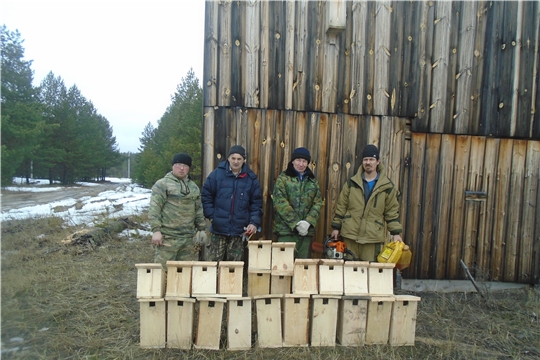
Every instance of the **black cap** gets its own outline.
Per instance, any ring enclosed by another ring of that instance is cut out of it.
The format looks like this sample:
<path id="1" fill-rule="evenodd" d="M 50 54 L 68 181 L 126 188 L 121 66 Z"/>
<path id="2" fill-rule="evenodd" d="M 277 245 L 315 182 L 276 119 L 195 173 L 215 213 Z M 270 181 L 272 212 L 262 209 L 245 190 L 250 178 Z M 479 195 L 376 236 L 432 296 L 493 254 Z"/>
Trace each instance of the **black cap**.
<path id="1" fill-rule="evenodd" d="M 291 161 L 293 161 L 298 158 L 304 159 L 308 161 L 309 163 L 311 160 L 311 158 L 309 150 L 303 147 L 299 147 L 294 150 L 291 157 Z"/>
<path id="2" fill-rule="evenodd" d="M 190 167 L 192 166 L 192 159 L 188 154 L 184 153 L 177 153 L 174 157 L 172 161 L 172 165 L 176 164 L 177 163 L 181 163 L 186 165 Z"/>
<path id="3" fill-rule="evenodd" d="M 246 156 L 246 152 L 244 148 L 240 145 L 235 145 L 230 148 L 228 155 L 229 156 L 236 153 L 237 154 L 241 155 L 244 159 Z"/>
<path id="4" fill-rule="evenodd" d="M 379 149 L 374 145 L 370 144 L 365 147 L 362 153 L 362 159 L 368 157 L 370 157 L 378 159 L 380 158 L 379 151 Z"/>

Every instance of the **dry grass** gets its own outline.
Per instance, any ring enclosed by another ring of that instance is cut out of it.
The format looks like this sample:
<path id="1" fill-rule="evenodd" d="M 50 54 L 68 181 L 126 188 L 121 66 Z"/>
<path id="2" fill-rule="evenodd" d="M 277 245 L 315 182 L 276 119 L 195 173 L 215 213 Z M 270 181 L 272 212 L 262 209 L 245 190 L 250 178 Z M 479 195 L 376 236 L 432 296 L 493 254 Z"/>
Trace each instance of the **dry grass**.
<path id="1" fill-rule="evenodd" d="M 453 294 L 422 293 L 417 316 L 416 345 L 411 347 L 371 346 L 360 347 L 306 348 L 253 349 L 239 352 L 198 350 L 186 351 L 172 349 L 146 350 L 139 348 L 139 305 L 136 298 L 136 270 L 133 264 L 153 261 L 153 252 L 148 238 L 119 239 L 112 236 L 100 246 L 62 245 L 60 241 L 81 228 L 63 228 L 60 219 L 46 219 L 2 222 L 2 359 L 164 359 L 171 358 L 216 359 L 347 359 L 351 358 L 360 359 L 531 359 L 540 357 L 540 291 L 534 288 L 492 293 L 485 299 L 476 294 L 457 293 Z"/>

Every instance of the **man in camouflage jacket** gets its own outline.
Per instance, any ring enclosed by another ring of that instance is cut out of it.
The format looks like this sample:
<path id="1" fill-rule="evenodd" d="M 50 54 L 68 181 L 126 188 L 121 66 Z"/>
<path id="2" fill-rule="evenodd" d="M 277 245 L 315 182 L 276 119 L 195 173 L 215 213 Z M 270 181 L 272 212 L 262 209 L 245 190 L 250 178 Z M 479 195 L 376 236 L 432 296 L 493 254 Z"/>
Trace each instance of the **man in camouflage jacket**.
<path id="1" fill-rule="evenodd" d="M 305 148 L 301 147 L 294 150 L 286 170 L 279 175 L 276 181 L 272 195 L 275 213 L 274 226 L 273 230 L 278 242 L 295 242 L 295 258 L 309 258 L 312 240 L 323 202 L 318 182 L 313 173 L 308 166 L 311 159 L 310 152 Z"/>
<path id="2" fill-rule="evenodd" d="M 154 262 L 161 263 L 166 271 L 166 261 L 199 261 L 199 247 L 194 242 L 194 236 L 198 230 L 196 238 L 204 244 L 206 237 L 206 227 L 199 188 L 188 176 L 192 161 L 191 157 L 184 153 L 179 153 L 174 156 L 172 163 L 172 171 L 156 182 L 152 188 L 149 211 L 149 221 L 153 233 L 152 242 L 156 247 Z"/>
<path id="3" fill-rule="evenodd" d="M 399 220 L 398 190 L 387 176 L 384 166 L 380 162 L 378 147 L 368 144 L 364 149 L 362 155 L 362 166 L 359 170 L 344 186 L 339 196 L 331 226 L 333 227 L 332 237 L 336 239 L 340 233 L 347 246 L 360 260 L 369 261 L 375 261 L 387 238 L 387 230 L 392 236 L 394 241 L 402 241 L 400 234 L 403 230 Z"/>

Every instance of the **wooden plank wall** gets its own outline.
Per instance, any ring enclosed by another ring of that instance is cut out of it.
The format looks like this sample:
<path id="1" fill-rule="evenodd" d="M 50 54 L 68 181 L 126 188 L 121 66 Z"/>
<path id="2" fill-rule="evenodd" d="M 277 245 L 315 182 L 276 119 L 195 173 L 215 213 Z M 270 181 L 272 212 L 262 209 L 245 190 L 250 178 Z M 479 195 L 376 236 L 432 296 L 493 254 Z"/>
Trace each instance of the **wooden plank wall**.
<path id="1" fill-rule="evenodd" d="M 409 277 L 444 279 L 466 278 L 458 264 L 461 258 L 473 269 L 476 276 L 498 280 L 538 283 L 540 276 L 540 193 L 539 189 L 540 137 L 540 1 L 384 1 L 228 0 L 206 2 L 203 89 L 204 93 L 203 178 L 225 157 L 230 146 L 237 143 L 246 146 L 249 164 L 259 176 L 263 188 L 265 220 L 262 236 L 270 238 L 273 213 L 270 196 L 276 176 L 286 167 L 292 149 L 304 145 L 312 151 L 314 169 L 325 195 L 324 213 L 316 231 L 319 242 L 329 233 L 335 203 L 343 184 L 360 166 L 358 155 L 367 143 L 380 145 L 383 162 L 401 192 L 401 211 L 406 240 L 414 247 L 414 263 L 403 275 Z"/>
<path id="2" fill-rule="evenodd" d="M 540 242 L 539 202 L 540 178 L 540 141 L 533 141 L 452 135 L 413 133 L 411 141 L 411 162 L 406 171 L 409 178 L 407 189 L 407 205 L 402 215 L 406 223 L 404 238 L 411 246 L 415 258 L 412 266 L 404 271 L 404 276 L 416 278 L 447 279 L 462 279 L 466 276 L 459 263 L 462 258 L 477 279 L 529 283 L 538 283 L 540 273 L 538 267 L 540 259 L 538 250 Z"/>
<path id="3" fill-rule="evenodd" d="M 540 2 L 536 1 L 304 1 L 282 0 L 272 1 L 251 0 L 247 1 L 206 1 L 204 106 L 231 106 L 366 115 L 412 117 L 412 131 L 428 133 L 444 133 L 540 139 L 539 89 Z M 345 3 L 346 21 L 343 29 L 330 29 L 325 18 L 332 8 Z"/>

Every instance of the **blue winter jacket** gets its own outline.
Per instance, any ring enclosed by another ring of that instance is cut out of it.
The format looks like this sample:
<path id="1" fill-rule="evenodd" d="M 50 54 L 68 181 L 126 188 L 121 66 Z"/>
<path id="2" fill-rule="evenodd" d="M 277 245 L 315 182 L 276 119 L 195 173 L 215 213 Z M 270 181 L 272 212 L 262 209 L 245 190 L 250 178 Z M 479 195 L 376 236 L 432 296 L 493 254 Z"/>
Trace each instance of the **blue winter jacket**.
<path id="1" fill-rule="evenodd" d="M 257 176 L 245 163 L 240 173 L 236 176 L 231 171 L 228 161 L 222 161 L 215 170 L 211 172 L 205 181 L 201 191 L 201 199 L 203 207 L 204 216 L 212 221 L 210 231 L 215 234 L 230 236 L 240 236 L 245 232 L 244 227 L 250 224 L 252 224 L 259 228 L 261 224 L 262 214 L 262 198 L 260 186 Z"/>

